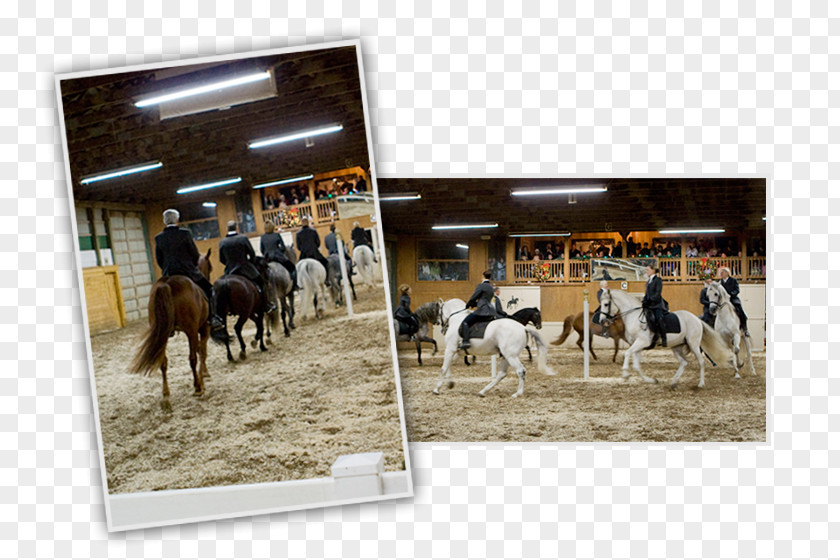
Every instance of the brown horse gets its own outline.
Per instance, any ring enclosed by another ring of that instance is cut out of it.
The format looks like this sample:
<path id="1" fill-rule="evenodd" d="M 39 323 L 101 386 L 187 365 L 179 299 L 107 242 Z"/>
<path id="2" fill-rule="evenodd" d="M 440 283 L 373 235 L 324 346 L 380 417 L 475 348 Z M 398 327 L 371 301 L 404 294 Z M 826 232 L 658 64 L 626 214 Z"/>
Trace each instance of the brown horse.
<path id="1" fill-rule="evenodd" d="M 129 368 L 135 372 L 149 374 L 159 367 L 162 373 L 164 408 L 171 408 L 169 401 L 170 392 L 167 377 L 168 361 L 166 355 L 167 340 L 178 331 L 184 332 L 187 336 L 189 344 L 189 359 L 194 381 L 195 396 L 203 396 L 205 389 L 204 378 L 209 376 L 206 366 L 207 342 L 209 335 L 209 325 L 207 321 L 209 313 L 209 306 L 203 291 L 187 276 L 176 275 L 159 279 L 151 289 L 149 303 L 149 327 L 143 336 L 140 346 Z M 199 257 L 199 268 L 204 275 L 209 278 L 211 268 L 209 260 L 210 250 L 206 254 Z"/>
<path id="2" fill-rule="evenodd" d="M 224 321 L 224 329 L 212 334 L 214 342 L 225 343 L 228 361 L 235 361 L 230 349 L 231 338 L 227 332 L 227 315 L 238 316 L 234 329 L 240 344 L 239 360 L 245 360 L 247 356 L 245 350 L 246 346 L 242 336 L 242 328 L 249 318 L 255 323 L 257 328 L 254 345 L 258 342 L 261 351 L 268 350 L 263 341 L 264 325 L 264 311 L 259 292 L 255 284 L 245 277 L 232 274 L 219 278 L 214 284 L 217 313 Z M 258 268 L 267 266 L 264 260 L 259 256 L 257 264 Z M 275 321 L 278 314 L 274 314 Z"/>
<path id="3" fill-rule="evenodd" d="M 577 344 L 583 351 L 583 311 L 575 315 L 570 315 L 565 318 L 563 332 L 557 340 L 551 343 L 553 345 L 559 345 L 563 344 L 571 332 L 572 328 L 578 333 L 578 339 Z M 613 362 L 615 362 L 619 346 L 619 341 L 624 339 L 625 333 L 625 325 L 620 317 L 616 317 L 607 329 L 608 336 L 614 340 L 614 349 Z M 593 358 L 597 360 L 597 358 L 592 347 L 592 337 L 596 335 L 602 335 L 604 332 L 604 327 L 598 324 L 592 323 L 591 319 L 594 313 L 590 311 L 589 316 L 590 322 L 589 326 L 590 332 L 589 349 Z"/>

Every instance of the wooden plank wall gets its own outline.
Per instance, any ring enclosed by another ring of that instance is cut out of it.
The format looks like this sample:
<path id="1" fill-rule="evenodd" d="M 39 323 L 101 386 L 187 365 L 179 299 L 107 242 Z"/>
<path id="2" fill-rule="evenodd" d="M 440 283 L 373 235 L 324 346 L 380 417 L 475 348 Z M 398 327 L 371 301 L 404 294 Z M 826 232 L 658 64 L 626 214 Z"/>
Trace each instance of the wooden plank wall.
<path id="1" fill-rule="evenodd" d="M 122 328 L 126 322 L 125 311 L 119 276 L 119 266 L 112 266 L 83 269 L 83 280 L 90 335 Z"/>

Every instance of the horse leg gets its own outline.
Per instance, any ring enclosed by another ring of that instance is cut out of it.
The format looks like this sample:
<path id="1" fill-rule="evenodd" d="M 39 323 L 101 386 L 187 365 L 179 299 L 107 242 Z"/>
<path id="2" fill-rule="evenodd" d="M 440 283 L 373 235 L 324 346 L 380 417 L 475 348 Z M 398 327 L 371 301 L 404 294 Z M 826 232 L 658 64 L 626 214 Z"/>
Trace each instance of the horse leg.
<path id="1" fill-rule="evenodd" d="M 231 352 L 230 345 L 231 337 L 227 336 L 227 317 L 224 317 L 224 327 L 226 335 L 225 343 L 227 354 L 227 359 L 231 362 L 235 361 Z"/>
<path id="2" fill-rule="evenodd" d="M 204 379 L 210 377 L 209 373 L 206 366 L 207 348 L 207 344 L 209 336 L 209 324 L 205 322 L 199 330 L 199 366 L 202 382 L 202 392 L 204 388 Z"/>
<path id="3" fill-rule="evenodd" d="M 204 394 L 203 383 L 200 371 L 197 366 L 198 364 L 198 349 L 199 345 L 198 334 L 197 332 L 187 333 L 189 344 L 189 360 L 194 382 L 194 396 L 200 396 Z"/>
<path id="4" fill-rule="evenodd" d="M 419 337 L 415 337 L 416 348 L 417 352 L 418 360 L 419 365 L 422 366 L 421 349 L 421 342 Z"/>
<path id="5" fill-rule="evenodd" d="M 689 344 L 689 348 L 694 355 L 698 362 L 700 371 L 700 375 L 699 382 L 697 388 L 703 388 L 705 385 L 705 363 L 700 346 L 699 342 L 694 345 Z"/>
<path id="6" fill-rule="evenodd" d="M 740 369 L 744 364 L 740 356 L 740 332 L 735 332 L 732 337 L 731 342 L 732 348 L 735 355 L 736 360 L 735 377 L 737 379 L 741 379 L 738 369 Z"/>
<path id="7" fill-rule="evenodd" d="M 294 306 L 294 292 L 290 292 L 288 296 L 287 296 L 289 308 L 289 329 L 295 329 L 296 327 L 294 324 L 294 317 L 295 313 Z"/>
<path id="8" fill-rule="evenodd" d="M 520 396 L 524 393 L 525 379 L 525 375 L 526 371 L 525 368 L 516 356 L 507 359 L 516 372 L 518 377 L 518 390 L 512 395 L 512 399 Z"/>
<path id="9" fill-rule="evenodd" d="M 169 399 L 170 393 L 167 376 L 168 359 L 165 354 L 161 366 L 161 370 L 163 386 L 163 399 L 161 403 L 161 407 L 164 412 L 172 412 L 172 407 Z"/>
<path id="10" fill-rule="evenodd" d="M 480 391 L 479 390 L 478 396 L 483 397 L 485 396 L 487 391 L 488 391 L 497 385 L 507 374 L 509 363 L 507 359 L 503 358 L 497 370 L 495 377 Z"/>
<path id="11" fill-rule="evenodd" d="M 613 337 L 614 343 L 614 354 L 612 360 L 614 364 L 616 361 L 617 353 L 619 349 L 619 340 L 617 337 Z"/>
<path id="12" fill-rule="evenodd" d="M 597 356 L 594 352 L 593 347 L 594 333 L 590 330 L 588 343 L 589 349 L 590 352 L 594 360 L 597 360 Z"/>
<path id="13" fill-rule="evenodd" d="M 685 356 L 686 351 L 684 346 L 678 346 L 672 348 L 673 354 L 677 359 L 679 363 L 679 367 L 675 374 L 671 380 L 670 385 L 670 389 L 675 390 L 679 379 L 687 366 L 688 362 Z"/>
<path id="14" fill-rule="evenodd" d="M 531 350 L 529 345 L 526 345 L 525 349 L 528 351 L 529 358 L 529 362 L 532 362 L 533 360 Z"/>
<path id="15" fill-rule="evenodd" d="M 750 369 L 751 374 L 755 376 L 757 374 L 753 363 L 750 337 L 744 337 L 743 339 L 746 353 Z"/>
<path id="16" fill-rule="evenodd" d="M 348 278 L 349 284 L 351 288 L 353 299 L 355 302 L 357 299 L 354 284 L 352 280 L 352 276 L 351 274 Z"/>
<path id="17" fill-rule="evenodd" d="M 447 346 L 444 359 L 440 378 L 438 383 L 433 391 L 436 395 L 440 394 L 440 389 L 443 385 L 445 380 L 448 379 L 448 388 L 452 388 L 455 384 L 451 380 L 451 362 L 457 352 L 457 348 L 453 345 L 453 347 Z"/>
<path id="18" fill-rule="evenodd" d="M 630 348 L 636 352 L 631 352 L 633 360 L 633 368 L 646 383 L 659 383 L 656 379 L 646 376 L 642 371 L 640 364 L 640 356 L 641 350 L 646 346 L 642 340 L 644 339 L 637 339 Z"/>
<path id="19" fill-rule="evenodd" d="M 255 321 L 257 327 L 257 331 L 256 338 L 259 342 L 260 351 L 264 352 L 267 351 L 267 347 L 265 346 L 263 337 L 264 331 L 264 327 L 266 323 L 264 314 L 261 310 Z"/>
<path id="20" fill-rule="evenodd" d="M 244 325 L 248 318 L 248 314 L 243 314 L 243 316 L 240 316 L 236 323 L 234 327 L 237 337 L 240 343 L 240 349 L 239 360 L 246 360 L 246 346 L 242 334 L 242 330 Z"/>

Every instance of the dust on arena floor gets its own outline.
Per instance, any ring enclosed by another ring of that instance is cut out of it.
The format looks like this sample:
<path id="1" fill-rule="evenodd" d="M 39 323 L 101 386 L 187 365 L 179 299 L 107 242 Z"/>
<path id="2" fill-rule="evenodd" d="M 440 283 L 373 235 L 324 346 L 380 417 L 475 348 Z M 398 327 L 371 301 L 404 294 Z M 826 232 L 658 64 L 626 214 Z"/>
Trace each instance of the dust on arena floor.
<path id="1" fill-rule="evenodd" d="M 353 319 L 347 318 L 345 310 L 327 306 L 324 320 L 296 318 L 297 327 L 288 339 L 283 337 L 282 326 L 274 332 L 269 350 L 263 353 L 250 347 L 255 330 L 251 322 L 245 330 L 248 356 L 245 362 L 228 363 L 223 346 L 208 343 L 206 396 L 193 398 L 186 337 L 180 333 L 170 340 L 168 349 L 172 412 L 162 410 L 160 372 L 148 377 L 126 371 L 147 321 L 137 321 L 122 330 L 92 337 L 93 360 L 109 492 L 118 493 L 255 483 L 329 476 L 331 463 L 341 454 L 383 451 L 387 471 L 405 469 L 384 291 L 378 288 L 358 287 Z"/>
<path id="2" fill-rule="evenodd" d="M 465 366 L 461 355 L 454 361 L 452 369 L 453 389 L 442 388 L 439 397 L 431 393 L 439 377 L 443 359 L 443 350 L 433 357 L 425 346 L 422 366 L 417 366 L 415 350 L 400 350 L 399 361 L 409 440 L 416 442 L 590 441 L 731 442 L 766 440 L 766 352 L 753 352 L 757 376 L 752 376 L 746 367 L 741 370 L 742 379 L 735 379 L 733 371 L 706 365 L 706 388 L 696 389 L 700 374 L 696 361 L 689 363 L 676 390 L 669 390 L 668 383 L 679 365 L 670 350 L 644 351 L 642 369 L 660 381 L 655 385 L 644 383 L 634 371 L 627 382 L 620 379 L 623 351 L 619 350 L 618 363 L 611 363 L 606 352 L 599 353 L 601 359 L 591 362 L 590 380 L 583 380 L 583 353 L 575 348 L 550 348 L 547 362 L 557 372 L 557 376 L 546 376 L 537 371 L 535 362 L 528 363 L 525 352 L 522 359 L 527 371 L 524 396 L 514 399 L 509 397 L 516 391 L 517 377 L 512 372 L 483 398 L 476 395 L 490 380 L 490 357 L 480 357 L 474 365 Z"/>

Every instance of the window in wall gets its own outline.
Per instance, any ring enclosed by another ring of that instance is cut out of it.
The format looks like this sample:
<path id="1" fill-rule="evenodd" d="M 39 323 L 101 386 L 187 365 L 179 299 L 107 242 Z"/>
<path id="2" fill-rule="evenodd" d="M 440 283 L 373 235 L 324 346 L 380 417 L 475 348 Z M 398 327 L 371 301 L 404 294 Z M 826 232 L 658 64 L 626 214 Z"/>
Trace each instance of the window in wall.
<path id="1" fill-rule="evenodd" d="M 204 202 L 191 202 L 179 205 L 178 208 L 181 217 L 180 221 L 180 225 L 190 230 L 194 240 L 206 240 L 220 237 L 220 232 L 217 214 L 216 207 L 212 207 L 204 206 Z"/>
<path id="2" fill-rule="evenodd" d="M 446 240 L 417 240 L 417 281 L 469 281 L 469 244 Z"/>
<path id="3" fill-rule="evenodd" d="M 506 238 L 498 238 L 488 242 L 488 257 L 487 268 L 492 271 L 492 281 L 506 281 Z"/>
<path id="4" fill-rule="evenodd" d="M 78 238 L 82 268 L 101 266 L 109 266 L 114 264 L 111 242 L 107 224 L 106 211 L 102 208 L 76 207 Z"/>

